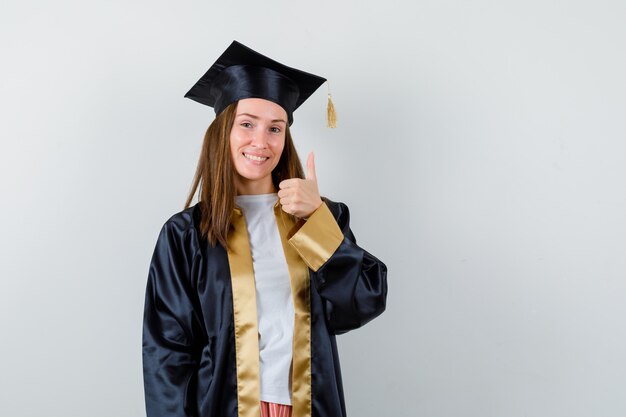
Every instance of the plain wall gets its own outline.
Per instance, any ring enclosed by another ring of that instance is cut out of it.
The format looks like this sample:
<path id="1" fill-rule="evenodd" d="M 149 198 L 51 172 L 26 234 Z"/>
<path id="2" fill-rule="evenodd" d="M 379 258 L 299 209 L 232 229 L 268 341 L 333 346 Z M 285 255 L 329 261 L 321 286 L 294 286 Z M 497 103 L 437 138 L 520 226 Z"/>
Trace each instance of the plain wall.
<path id="1" fill-rule="evenodd" d="M 389 265 L 388 311 L 365 327 L 338 338 L 349 415 L 355 417 L 400 416 L 451 417 L 620 417 L 626 415 L 626 126 L 626 7 L 623 1 L 293 1 L 224 2 L 194 1 L 4 1 L 0 7 L 0 416 L 118 417 L 144 416 L 141 362 L 141 323 L 148 266 L 160 227 L 169 216 L 181 210 L 192 180 L 204 131 L 214 116 L 212 110 L 182 97 L 234 38 L 290 66 L 328 77 L 339 119 L 337 130 L 325 128 L 326 85 L 297 111 L 292 131 L 302 158 L 314 149 L 321 194 L 349 205 L 357 242 Z"/>

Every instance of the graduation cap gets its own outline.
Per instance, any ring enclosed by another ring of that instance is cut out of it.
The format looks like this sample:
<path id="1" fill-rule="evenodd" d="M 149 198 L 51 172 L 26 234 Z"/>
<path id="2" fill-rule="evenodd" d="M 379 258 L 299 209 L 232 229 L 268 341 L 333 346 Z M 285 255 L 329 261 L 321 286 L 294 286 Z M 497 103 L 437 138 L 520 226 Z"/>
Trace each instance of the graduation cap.
<path id="1" fill-rule="evenodd" d="M 209 69 L 185 95 L 185 97 L 214 108 L 216 115 L 220 114 L 227 106 L 239 100 L 247 98 L 262 98 L 273 102 L 284 108 L 288 116 L 289 125 L 293 124 L 293 112 L 317 90 L 327 80 L 322 77 L 289 67 L 271 59 L 234 40 Z M 334 127 L 334 108 L 329 94 L 328 114 L 330 127 Z"/>

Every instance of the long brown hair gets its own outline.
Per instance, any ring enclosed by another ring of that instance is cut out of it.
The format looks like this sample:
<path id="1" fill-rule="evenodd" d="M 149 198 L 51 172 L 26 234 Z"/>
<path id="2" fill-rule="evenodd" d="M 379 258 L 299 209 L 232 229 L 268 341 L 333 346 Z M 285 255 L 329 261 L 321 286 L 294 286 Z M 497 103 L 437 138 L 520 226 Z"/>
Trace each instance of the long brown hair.
<path id="1" fill-rule="evenodd" d="M 196 171 L 190 192 L 185 203 L 185 208 L 189 208 L 199 186 L 198 202 L 201 213 L 200 227 L 202 236 L 213 246 L 219 242 L 224 248 L 228 248 L 227 237 L 231 227 L 231 218 L 235 205 L 235 197 L 237 193 L 234 180 L 233 166 L 229 142 L 231 130 L 234 123 L 238 101 L 231 104 L 215 118 L 206 131 Z M 272 180 L 277 190 L 281 181 L 290 178 L 304 178 L 304 172 L 290 133 L 288 125 L 285 132 L 285 145 L 278 164 L 272 173 Z M 295 217 L 290 215 L 295 222 Z"/>

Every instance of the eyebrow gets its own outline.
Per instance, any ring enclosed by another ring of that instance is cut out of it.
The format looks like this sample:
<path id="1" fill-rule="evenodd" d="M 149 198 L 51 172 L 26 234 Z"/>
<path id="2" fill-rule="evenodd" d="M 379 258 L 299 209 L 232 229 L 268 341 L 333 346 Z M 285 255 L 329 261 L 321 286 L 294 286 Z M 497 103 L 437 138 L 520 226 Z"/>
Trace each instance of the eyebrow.
<path id="1" fill-rule="evenodd" d="M 253 119 L 257 119 L 256 120 L 260 119 L 259 117 L 252 114 L 246 113 L 240 113 L 236 115 L 236 117 L 243 116 L 247 116 Z M 283 119 L 275 119 L 271 121 L 272 123 L 281 122 L 285 123 L 286 125 L 286 121 Z"/>

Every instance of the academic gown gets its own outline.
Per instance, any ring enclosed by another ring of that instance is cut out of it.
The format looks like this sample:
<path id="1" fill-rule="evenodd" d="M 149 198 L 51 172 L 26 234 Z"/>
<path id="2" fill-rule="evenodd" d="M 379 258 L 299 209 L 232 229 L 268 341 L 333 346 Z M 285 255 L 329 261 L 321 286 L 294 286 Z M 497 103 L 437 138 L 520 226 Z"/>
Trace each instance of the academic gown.
<path id="1" fill-rule="evenodd" d="M 246 225 L 241 209 L 235 208 L 232 219 L 233 229 L 228 236 L 229 250 L 218 244 L 213 248 L 200 234 L 200 208 L 197 204 L 172 216 L 161 229 L 150 265 L 145 300 L 143 335 L 143 364 L 147 417 L 258 417 L 260 397 L 258 338 L 255 286 Z M 357 245 L 349 224 L 349 211 L 345 204 L 323 198 L 324 203 L 305 221 L 301 220 L 294 224 L 276 203 L 274 210 L 290 275 L 295 310 L 291 382 L 293 417 L 346 417 L 346 412 L 335 335 L 360 327 L 384 311 L 387 292 L 387 269 L 384 263 Z"/>

